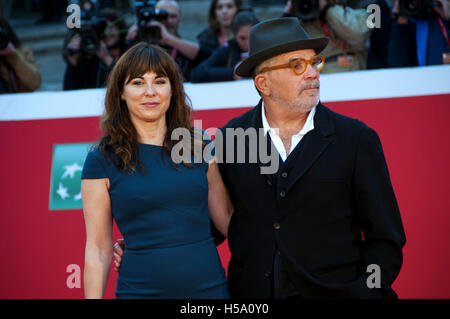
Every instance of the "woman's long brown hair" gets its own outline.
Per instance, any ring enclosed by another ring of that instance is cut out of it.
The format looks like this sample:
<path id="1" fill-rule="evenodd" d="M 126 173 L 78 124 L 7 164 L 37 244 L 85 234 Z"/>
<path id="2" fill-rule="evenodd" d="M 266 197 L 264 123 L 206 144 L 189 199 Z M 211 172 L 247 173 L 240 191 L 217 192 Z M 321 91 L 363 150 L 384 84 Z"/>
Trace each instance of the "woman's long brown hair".
<path id="1" fill-rule="evenodd" d="M 127 104 L 121 98 L 125 85 L 137 77 L 143 76 L 146 72 L 153 72 L 160 76 L 167 77 L 170 81 L 172 93 L 170 104 L 166 114 L 166 120 L 167 130 L 163 145 L 166 150 L 170 152 L 175 143 L 171 138 L 172 131 L 177 128 L 185 128 L 193 132 L 190 120 L 191 110 L 190 101 L 184 91 L 183 78 L 175 61 L 162 49 L 156 46 L 141 42 L 132 47 L 121 56 L 110 73 L 107 80 L 107 89 L 105 99 L 105 110 L 100 123 L 104 134 L 98 144 L 98 148 L 102 155 L 111 158 L 116 166 L 123 171 L 133 173 L 139 168 L 146 170 L 139 159 L 139 145 L 137 132 L 130 118 Z M 198 134 L 191 134 L 192 138 L 191 145 L 197 140 Z"/>

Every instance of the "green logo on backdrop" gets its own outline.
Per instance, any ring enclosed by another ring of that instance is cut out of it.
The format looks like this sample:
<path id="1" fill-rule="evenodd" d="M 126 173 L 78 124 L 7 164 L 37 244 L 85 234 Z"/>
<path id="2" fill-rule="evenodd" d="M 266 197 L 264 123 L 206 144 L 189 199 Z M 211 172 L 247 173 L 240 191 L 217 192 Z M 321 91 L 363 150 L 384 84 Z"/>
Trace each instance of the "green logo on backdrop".
<path id="1" fill-rule="evenodd" d="M 84 162 L 92 143 L 81 143 L 77 144 L 55 144 L 53 148 L 52 166 L 51 175 L 50 193 L 49 210 L 82 209 L 81 193 L 81 173 Z"/>

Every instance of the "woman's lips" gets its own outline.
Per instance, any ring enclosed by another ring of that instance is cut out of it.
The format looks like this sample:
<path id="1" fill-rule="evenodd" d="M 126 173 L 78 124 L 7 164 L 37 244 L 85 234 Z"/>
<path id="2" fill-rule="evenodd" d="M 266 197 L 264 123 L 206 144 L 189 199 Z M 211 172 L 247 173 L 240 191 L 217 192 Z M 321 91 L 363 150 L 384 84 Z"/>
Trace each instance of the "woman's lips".
<path id="1" fill-rule="evenodd" d="M 144 104 L 144 106 L 149 108 L 153 108 L 159 105 L 159 103 L 157 102 L 145 102 L 147 103 L 142 103 L 143 106 Z"/>

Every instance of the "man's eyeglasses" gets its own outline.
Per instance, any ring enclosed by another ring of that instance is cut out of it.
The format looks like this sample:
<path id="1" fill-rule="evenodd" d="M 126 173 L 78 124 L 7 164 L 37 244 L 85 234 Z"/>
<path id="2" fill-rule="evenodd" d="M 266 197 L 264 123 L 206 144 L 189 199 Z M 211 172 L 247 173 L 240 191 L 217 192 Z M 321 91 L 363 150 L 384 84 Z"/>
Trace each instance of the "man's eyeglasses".
<path id="1" fill-rule="evenodd" d="M 306 70 L 308 65 L 310 65 L 317 71 L 319 71 L 324 67 L 325 57 L 321 56 L 314 56 L 309 59 L 294 59 L 289 62 L 285 64 L 265 67 L 258 73 L 263 73 L 268 71 L 280 69 L 285 68 L 291 68 L 296 75 L 302 75 Z"/>

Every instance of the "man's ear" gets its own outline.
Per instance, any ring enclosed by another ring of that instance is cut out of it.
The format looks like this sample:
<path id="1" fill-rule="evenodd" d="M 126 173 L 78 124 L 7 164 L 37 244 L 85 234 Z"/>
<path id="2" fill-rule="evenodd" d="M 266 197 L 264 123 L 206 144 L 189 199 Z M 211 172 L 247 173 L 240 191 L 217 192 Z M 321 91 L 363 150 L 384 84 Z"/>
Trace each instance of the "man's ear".
<path id="1" fill-rule="evenodd" d="M 270 79 L 268 77 L 267 73 L 263 73 L 256 75 L 254 78 L 254 83 L 257 89 L 261 94 L 266 95 L 270 95 L 270 87 L 269 83 Z"/>

